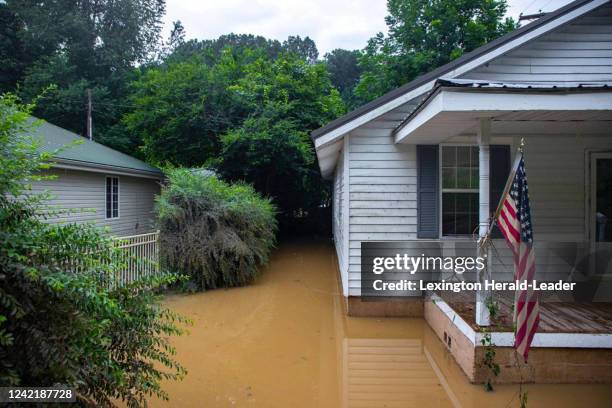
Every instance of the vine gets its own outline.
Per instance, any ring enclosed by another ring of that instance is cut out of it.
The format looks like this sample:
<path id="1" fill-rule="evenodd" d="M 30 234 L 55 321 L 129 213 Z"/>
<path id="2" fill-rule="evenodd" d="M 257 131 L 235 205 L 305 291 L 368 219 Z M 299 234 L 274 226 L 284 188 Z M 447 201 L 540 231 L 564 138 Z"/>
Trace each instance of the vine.
<path id="1" fill-rule="evenodd" d="M 496 354 L 494 342 L 493 344 L 491 333 L 486 328 L 482 327 L 480 330 L 483 335 L 480 341 L 482 346 L 484 347 L 484 355 L 480 364 L 480 365 L 488 368 L 493 376 L 496 377 L 501 373 L 501 367 L 495 360 Z M 499 308 L 498 303 L 489 298 L 486 304 L 489 313 L 490 319 L 493 324 L 497 323 L 499 316 Z M 484 385 L 486 391 L 493 391 L 492 379 L 490 375 L 485 382 Z"/>

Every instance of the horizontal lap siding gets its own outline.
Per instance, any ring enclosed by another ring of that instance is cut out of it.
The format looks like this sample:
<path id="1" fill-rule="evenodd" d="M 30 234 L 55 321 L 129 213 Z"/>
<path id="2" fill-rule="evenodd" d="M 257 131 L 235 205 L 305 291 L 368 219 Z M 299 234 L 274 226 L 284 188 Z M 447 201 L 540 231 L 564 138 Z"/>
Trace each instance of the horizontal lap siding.
<path id="1" fill-rule="evenodd" d="M 333 200 L 333 236 L 338 259 L 339 266 L 343 288 L 347 287 L 347 266 L 345 261 L 346 257 L 345 250 L 345 232 L 343 220 L 344 216 L 343 210 L 344 206 L 344 151 L 341 151 L 338 159 L 338 163 L 334 175 L 334 180 L 333 187 L 334 191 Z"/>
<path id="2" fill-rule="evenodd" d="M 349 295 L 360 295 L 360 259 L 359 250 L 362 241 L 400 241 L 416 239 L 416 146 L 395 144 L 391 132 L 382 121 L 373 121 L 365 128 L 352 132 L 349 138 L 349 166 L 350 170 L 349 207 Z"/>
<path id="3" fill-rule="evenodd" d="M 608 136 L 535 136 L 526 138 L 525 159 L 528 179 L 535 239 L 543 241 L 566 242 L 582 241 L 586 239 L 585 228 L 585 195 L 586 191 L 585 180 L 585 151 L 590 150 L 608 150 L 612 148 L 612 139 Z"/>
<path id="4" fill-rule="evenodd" d="M 585 194 L 587 190 L 585 183 L 585 156 L 587 151 L 612 151 L 612 133 L 608 135 L 581 135 L 577 136 L 561 135 L 526 135 L 525 157 L 529 185 L 536 250 L 538 274 L 539 279 L 565 279 L 586 254 L 585 239 Z M 358 189 L 360 196 L 351 193 L 350 210 L 349 274 L 350 295 L 360 294 L 360 242 L 365 241 L 397 241 L 416 240 L 416 193 L 406 192 L 415 190 L 416 179 L 409 175 L 410 185 L 388 184 L 388 177 L 370 176 L 370 184 L 352 184 L 352 176 L 350 190 Z M 511 276 L 513 269 L 511 256 L 503 240 L 495 240 L 494 269 L 506 278 Z M 414 163 L 415 146 L 398 146 L 396 153 L 405 156 L 407 162 Z M 351 167 L 358 166 L 361 160 L 355 157 L 355 163 L 351 161 Z M 383 185 L 391 193 L 378 193 Z M 376 138 L 381 143 L 391 143 L 385 138 Z M 406 172 L 414 172 L 415 168 L 406 168 Z"/>
<path id="5" fill-rule="evenodd" d="M 53 169 L 46 173 L 57 177 L 52 180 L 44 180 L 33 184 L 33 193 L 40 193 L 46 190 L 52 195 L 52 199 L 47 203 L 53 208 L 61 210 L 70 210 L 74 212 L 53 217 L 48 220 L 55 223 L 66 222 L 92 222 L 101 227 L 110 227 L 112 235 L 123 236 L 144 233 L 154 230 L 153 220 L 154 197 L 161 191 L 157 180 L 136 177 L 118 176 L 120 181 L 119 207 L 120 217 L 116 219 L 105 219 L 105 196 L 106 174 L 71 170 Z"/>
<path id="6" fill-rule="evenodd" d="M 612 5 L 608 4 L 573 22 L 539 38 L 499 58 L 464 75 L 463 78 L 513 82 L 612 82 Z"/>

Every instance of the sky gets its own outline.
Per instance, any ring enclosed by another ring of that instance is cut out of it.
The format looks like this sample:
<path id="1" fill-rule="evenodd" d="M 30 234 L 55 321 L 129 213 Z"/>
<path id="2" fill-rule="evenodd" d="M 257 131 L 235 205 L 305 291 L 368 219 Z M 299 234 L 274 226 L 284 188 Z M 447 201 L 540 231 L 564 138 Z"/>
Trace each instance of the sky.
<path id="1" fill-rule="evenodd" d="M 272 39 L 284 40 L 290 35 L 308 36 L 315 41 L 321 56 L 335 48 L 354 49 L 362 49 L 367 44 L 367 40 L 379 32 L 387 32 L 384 18 L 387 13 L 386 8 L 386 0 L 166 0 L 167 12 L 165 18 L 164 37 L 167 37 L 173 21 L 179 20 L 183 23 L 188 38 L 211 39 L 230 32 L 256 34 Z M 552 11 L 570 2 L 572 0 L 509 0 L 508 15 L 517 19 L 520 13 L 527 14 L 537 13 L 540 9 L 544 11 Z"/>

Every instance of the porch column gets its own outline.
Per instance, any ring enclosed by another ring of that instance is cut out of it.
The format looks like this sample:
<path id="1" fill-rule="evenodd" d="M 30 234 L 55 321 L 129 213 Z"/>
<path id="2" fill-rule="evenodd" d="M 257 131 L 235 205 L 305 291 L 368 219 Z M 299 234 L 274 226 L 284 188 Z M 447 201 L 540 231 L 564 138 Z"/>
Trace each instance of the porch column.
<path id="1" fill-rule="evenodd" d="M 489 118 L 480 118 L 477 135 L 479 150 L 479 243 L 488 234 L 490 211 L 489 195 L 490 180 L 489 182 L 490 138 L 491 122 Z M 487 301 L 490 296 L 489 291 L 483 290 L 476 292 L 476 312 L 475 321 L 480 326 L 490 326 L 490 321 L 489 311 L 487 307 Z M 486 266 L 484 270 L 479 273 L 478 279 L 484 286 L 484 281 L 488 275 L 489 261 L 487 257 L 487 250 L 478 245 L 478 257 L 482 257 L 487 259 Z"/>

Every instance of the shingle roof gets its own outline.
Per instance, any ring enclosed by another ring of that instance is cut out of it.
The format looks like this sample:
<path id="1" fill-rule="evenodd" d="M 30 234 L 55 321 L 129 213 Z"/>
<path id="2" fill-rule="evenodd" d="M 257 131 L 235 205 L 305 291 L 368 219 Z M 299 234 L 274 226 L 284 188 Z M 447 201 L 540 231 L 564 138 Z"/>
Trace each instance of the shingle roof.
<path id="1" fill-rule="evenodd" d="M 43 122 L 36 126 L 35 136 L 42 139 L 40 150 L 44 152 L 54 152 L 58 149 L 78 141 L 82 143 L 66 148 L 54 156 L 58 162 L 83 167 L 105 168 L 109 170 L 115 170 L 124 172 L 154 176 L 163 176 L 162 171 L 140 160 L 83 137 L 77 134 L 47 122 Z"/>

